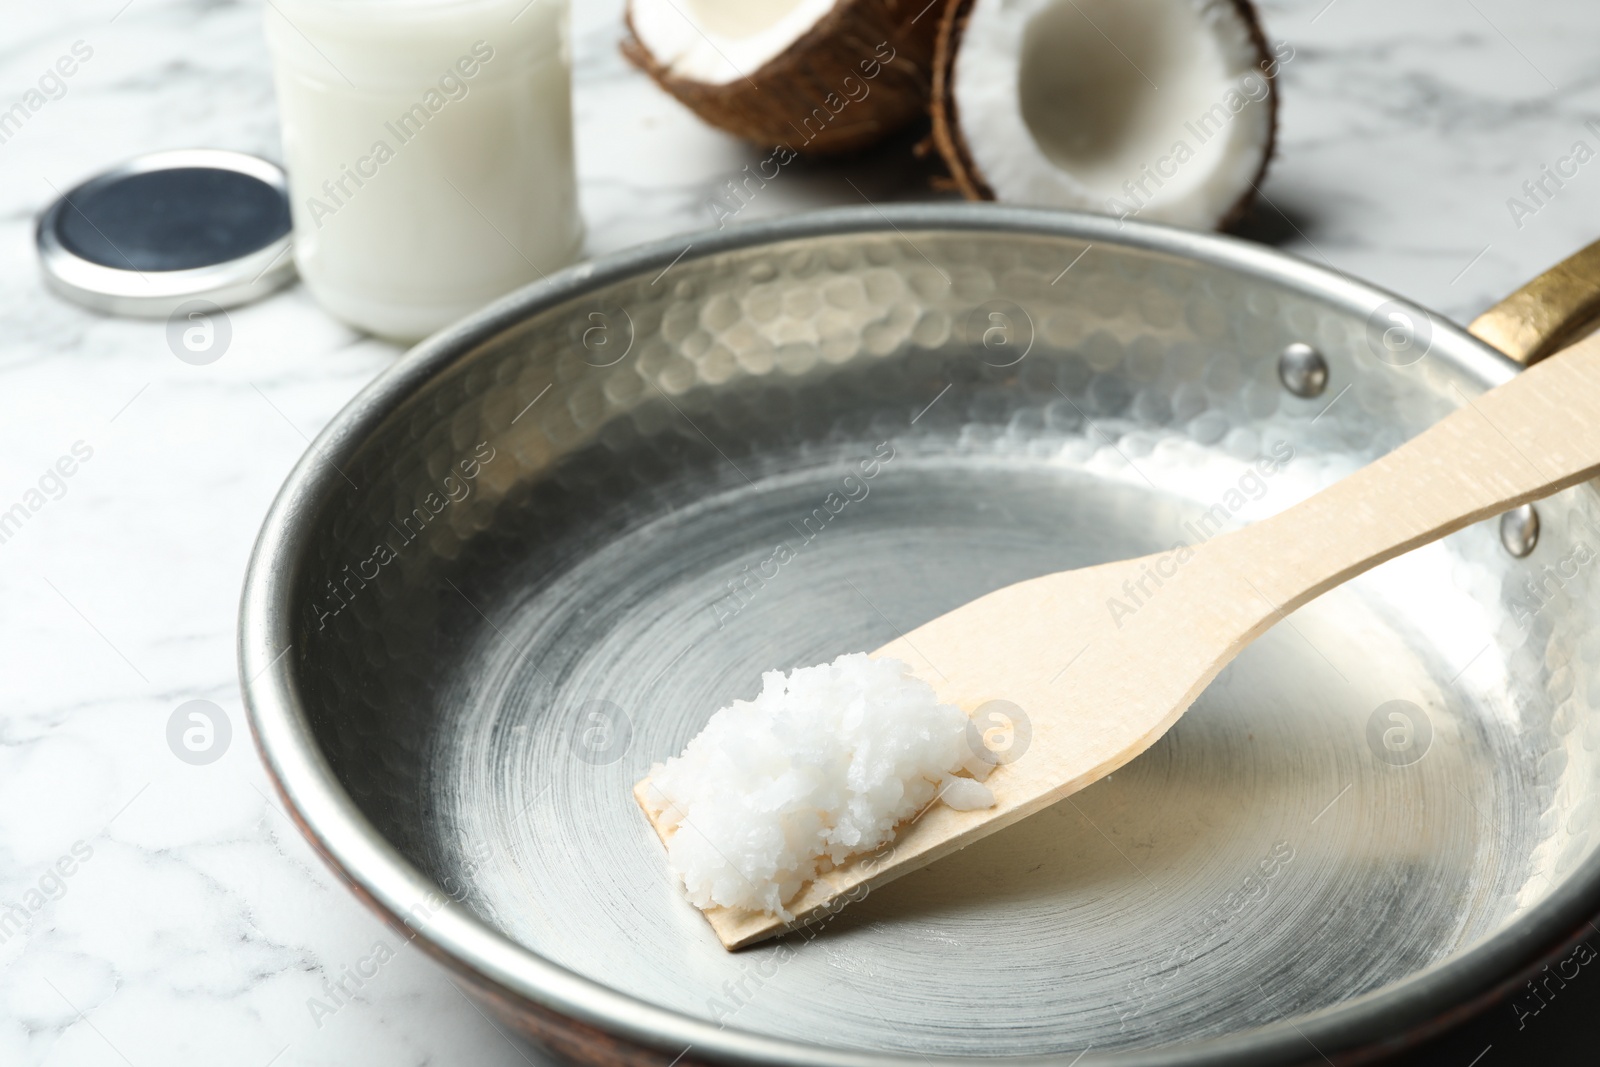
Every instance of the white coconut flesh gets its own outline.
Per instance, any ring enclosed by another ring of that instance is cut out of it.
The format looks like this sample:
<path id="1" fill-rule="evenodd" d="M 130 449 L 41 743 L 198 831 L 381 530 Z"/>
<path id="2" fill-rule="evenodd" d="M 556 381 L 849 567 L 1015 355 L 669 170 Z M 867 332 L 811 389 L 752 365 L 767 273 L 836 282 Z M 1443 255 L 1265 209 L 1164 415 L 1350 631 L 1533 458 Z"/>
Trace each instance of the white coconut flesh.
<path id="1" fill-rule="evenodd" d="M 973 6 L 955 61 L 950 84 L 961 134 L 976 170 L 999 201 L 1093 211 L 1197 227 L 1215 227 L 1252 187 L 1272 142 L 1270 87 L 1249 25 L 1231 0 L 979 0 Z"/>
<path id="2" fill-rule="evenodd" d="M 792 45 L 841 1 L 837 0 L 632 0 L 630 7 L 633 30 L 641 45 L 671 74 L 694 81 L 715 85 L 729 84 L 753 74 Z"/>

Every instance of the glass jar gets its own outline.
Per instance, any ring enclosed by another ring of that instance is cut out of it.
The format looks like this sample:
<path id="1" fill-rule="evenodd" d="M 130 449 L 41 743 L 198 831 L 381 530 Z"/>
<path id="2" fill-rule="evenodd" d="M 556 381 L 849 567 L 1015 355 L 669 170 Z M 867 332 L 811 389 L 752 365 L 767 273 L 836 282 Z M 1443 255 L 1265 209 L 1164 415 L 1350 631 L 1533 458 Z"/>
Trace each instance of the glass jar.
<path id="1" fill-rule="evenodd" d="M 266 13 L 291 194 L 296 267 L 323 308 L 357 328 L 402 341 L 415 341 L 486 303 L 576 259 L 584 235 L 576 197 L 570 94 L 570 61 L 566 0 L 273 0 Z"/>

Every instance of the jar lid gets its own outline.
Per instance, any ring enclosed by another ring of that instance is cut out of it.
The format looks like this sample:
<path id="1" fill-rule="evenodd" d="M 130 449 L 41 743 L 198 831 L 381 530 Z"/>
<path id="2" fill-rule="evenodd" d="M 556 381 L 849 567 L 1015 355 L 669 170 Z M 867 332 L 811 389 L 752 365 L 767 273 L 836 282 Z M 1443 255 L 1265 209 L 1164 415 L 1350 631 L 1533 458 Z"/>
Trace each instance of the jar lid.
<path id="1" fill-rule="evenodd" d="M 223 308 L 260 298 L 294 277 L 289 199 L 285 174 L 279 166 L 257 157 L 231 151 L 200 149 L 156 153 L 138 157 L 94 177 L 63 194 L 38 219 L 36 242 L 46 283 L 57 294 L 98 311 L 128 316 L 165 317 L 190 298 L 203 297 Z"/>

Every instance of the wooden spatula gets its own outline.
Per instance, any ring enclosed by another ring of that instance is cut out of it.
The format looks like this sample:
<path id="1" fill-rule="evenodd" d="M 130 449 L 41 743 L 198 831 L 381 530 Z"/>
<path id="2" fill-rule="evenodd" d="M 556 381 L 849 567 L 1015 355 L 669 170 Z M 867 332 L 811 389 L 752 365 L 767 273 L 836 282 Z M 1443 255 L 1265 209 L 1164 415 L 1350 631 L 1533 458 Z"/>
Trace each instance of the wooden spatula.
<path id="1" fill-rule="evenodd" d="M 957 811 L 937 802 L 900 831 L 891 848 L 850 861 L 807 886 L 789 906 L 794 922 L 742 910 L 712 909 L 705 914 L 724 947 L 734 950 L 812 920 L 876 887 L 976 841 L 1091 784 L 1136 757 L 1162 736 L 1231 659 L 1281 618 L 1328 590 L 1391 558 L 1478 521 L 1584 481 L 1600 470 L 1600 335 L 1547 359 L 1459 409 L 1403 446 L 1309 499 L 1273 517 L 1200 544 L 1181 562 L 1171 553 L 1048 575 L 1000 589 L 923 625 L 872 653 L 902 659 L 945 700 L 971 712 L 999 699 L 1021 707 L 1032 733 L 1021 757 L 997 767 L 987 780 L 998 802 L 987 810 Z M 1109 611 L 1112 597 L 1134 610 Z"/>

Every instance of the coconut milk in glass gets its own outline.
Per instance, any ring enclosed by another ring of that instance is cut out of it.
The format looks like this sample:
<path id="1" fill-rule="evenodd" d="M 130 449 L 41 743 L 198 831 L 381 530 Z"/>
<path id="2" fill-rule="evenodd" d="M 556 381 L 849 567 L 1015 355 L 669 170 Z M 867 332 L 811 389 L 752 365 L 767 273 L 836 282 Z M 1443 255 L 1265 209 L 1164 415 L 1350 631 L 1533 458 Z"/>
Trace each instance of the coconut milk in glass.
<path id="1" fill-rule="evenodd" d="M 574 177 L 566 0 L 271 0 L 265 15 L 274 68 L 292 202 L 295 264 L 314 297 L 332 314 L 362 329 L 399 340 L 413 341 L 576 258 L 582 239 Z"/>

